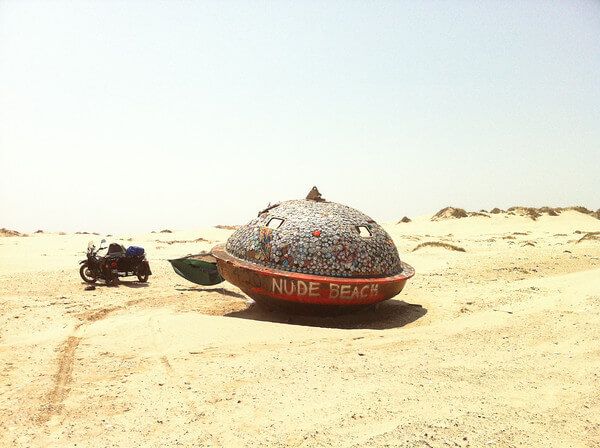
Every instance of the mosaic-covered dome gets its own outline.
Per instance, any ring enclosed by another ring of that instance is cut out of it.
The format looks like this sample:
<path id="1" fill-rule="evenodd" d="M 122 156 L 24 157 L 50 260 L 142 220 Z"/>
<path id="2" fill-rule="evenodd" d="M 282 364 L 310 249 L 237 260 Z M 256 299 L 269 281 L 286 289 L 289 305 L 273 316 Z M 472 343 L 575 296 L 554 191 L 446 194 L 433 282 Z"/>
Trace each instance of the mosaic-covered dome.
<path id="1" fill-rule="evenodd" d="M 226 251 L 238 258 L 267 267 L 285 271 L 333 277 L 385 277 L 399 274 L 402 270 L 397 248 L 388 233 L 372 219 L 359 211 L 341 204 L 322 200 L 319 194 L 316 200 L 294 200 L 282 202 L 264 210 L 253 220 L 233 233 L 226 243 Z"/>

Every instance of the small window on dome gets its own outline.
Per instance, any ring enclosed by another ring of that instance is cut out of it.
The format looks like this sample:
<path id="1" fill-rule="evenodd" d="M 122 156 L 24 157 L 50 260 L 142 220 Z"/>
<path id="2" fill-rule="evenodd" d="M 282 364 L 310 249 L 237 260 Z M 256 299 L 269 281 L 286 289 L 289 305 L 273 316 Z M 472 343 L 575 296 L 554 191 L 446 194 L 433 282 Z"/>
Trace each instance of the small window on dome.
<path id="1" fill-rule="evenodd" d="M 357 226 L 357 229 L 361 237 L 371 237 L 372 235 L 372 234 L 368 227 L 364 226 Z"/>
<path id="2" fill-rule="evenodd" d="M 272 218 L 268 221 L 267 226 L 267 227 L 273 229 L 277 229 L 283 224 L 284 220 L 279 218 Z"/>

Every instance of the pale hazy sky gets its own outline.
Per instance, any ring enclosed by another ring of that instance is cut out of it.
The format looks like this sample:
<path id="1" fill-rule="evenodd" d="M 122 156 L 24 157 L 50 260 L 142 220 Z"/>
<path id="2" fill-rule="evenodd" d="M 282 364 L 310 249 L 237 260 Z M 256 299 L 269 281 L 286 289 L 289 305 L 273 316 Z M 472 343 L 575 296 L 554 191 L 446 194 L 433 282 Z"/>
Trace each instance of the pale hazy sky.
<path id="1" fill-rule="evenodd" d="M 316 184 L 326 198 L 355 207 L 381 221 L 434 212 L 448 204 L 473 209 L 525 205 L 583 205 L 600 209 L 600 1 L 277 1 L 267 2 L 203 1 L 0 1 L 0 226 L 26 231 L 42 228 L 49 230 L 119 232 L 168 228 L 182 229 L 222 223 L 245 223 L 270 201 L 302 197 Z"/>

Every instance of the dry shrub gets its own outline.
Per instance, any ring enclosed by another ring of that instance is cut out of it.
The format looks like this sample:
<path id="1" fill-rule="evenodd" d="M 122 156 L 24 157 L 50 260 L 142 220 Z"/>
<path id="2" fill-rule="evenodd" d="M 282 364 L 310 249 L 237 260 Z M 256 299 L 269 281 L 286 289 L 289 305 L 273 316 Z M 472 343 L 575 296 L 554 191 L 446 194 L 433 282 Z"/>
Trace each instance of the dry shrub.
<path id="1" fill-rule="evenodd" d="M 579 243 L 586 240 L 592 241 L 590 240 L 599 240 L 600 242 L 600 232 L 588 232 L 590 233 L 586 233 L 583 237 L 579 239 L 576 243 Z"/>
<path id="2" fill-rule="evenodd" d="M 396 224 L 404 223 L 408 223 L 412 221 L 411 219 L 406 216 L 405 216 Z"/>
<path id="3" fill-rule="evenodd" d="M 586 208 L 587 207 L 579 206 L 570 206 L 572 207 L 567 207 L 562 210 L 570 211 L 574 211 L 585 214 L 591 214 L 595 213 L 593 211 Z"/>
<path id="4" fill-rule="evenodd" d="M 597 213 L 582 206 L 558 207 L 550 207 L 546 206 L 538 208 L 516 206 L 518 207 L 512 207 L 507 210 L 510 212 L 514 212 L 517 214 L 529 217 L 534 220 L 545 214 L 549 216 L 559 216 L 564 211 L 573 211 L 592 216 L 600 219 L 600 209 Z"/>
<path id="5" fill-rule="evenodd" d="M 168 229 L 164 229 L 159 232 L 161 233 L 172 233 L 172 231 Z"/>
<path id="6" fill-rule="evenodd" d="M 538 219 L 542 214 L 536 208 L 528 207 L 514 206 L 516 207 L 510 207 L 507 212 L 513 212 L 513 213 L 528 217 L 534 221 Z"/>
<path id="7" fill-rule="evenodd" d="M 506 211 L 496 207 L 489 211 L 490 214 L 497 214 L 506 213 L 509 215 L 518 215 L 530 218 L 535 221 L 544 214 L 552 217 L 559 216 L 564 211 L 574 211 L 589 215 L 600 220 L 600 209 L 595 212 L 582 206 L 560 207 L 552 207 L 546 206 L 537 208 L 533 207 L 516 206 L 508 208 Z M 467 212 L 463 209 L 451 207 L 446 207 L 435 214 L 431 219 L 434 221 L 446 219 L 470 217 L 490 217 L 484 209 L 479 212 Z"/>
<path id="8" fill-rule="evenodd" d="M 450 244 L 442 242 L 435 241 L 433 242 L 425 242 L 420 244 L 415 247 L 412 251 L 413 252 L 422 248 L 427 247 L 439 247 L 453 251 L 466 252 L 464 248 Z"/>
<path id="9" fill-rule="evenodd" d="M 550 216 L 557 216 L 560 214 L 561 210 L 560 208 L 542 207 L 538 209 L 538 211 L 540 214 L 545 213 L 549 215 Z"/>

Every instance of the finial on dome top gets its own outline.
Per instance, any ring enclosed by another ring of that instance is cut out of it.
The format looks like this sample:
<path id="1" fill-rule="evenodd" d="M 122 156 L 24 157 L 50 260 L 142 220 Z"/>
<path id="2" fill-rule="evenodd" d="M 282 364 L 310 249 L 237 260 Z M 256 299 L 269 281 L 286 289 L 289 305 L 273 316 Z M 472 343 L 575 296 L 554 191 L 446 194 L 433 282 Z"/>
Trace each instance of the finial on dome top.
<path id="1" fill-rule="evenodd" d="M 312 188 L 306 197 L 306 200 L 309 200 L 317 202 L 326 202 L 326 201 L 321 195 L 321 194 L 316 186 L 313 186 Z"/>

